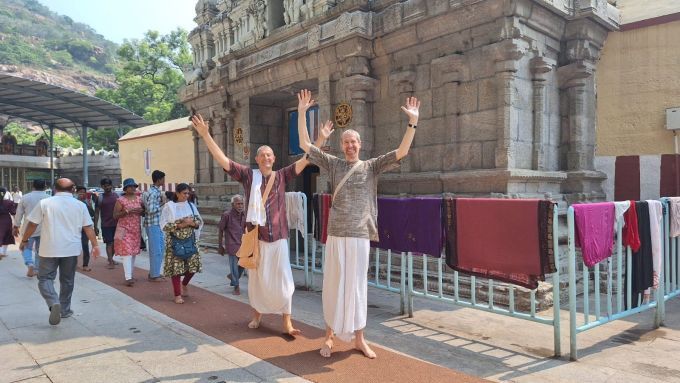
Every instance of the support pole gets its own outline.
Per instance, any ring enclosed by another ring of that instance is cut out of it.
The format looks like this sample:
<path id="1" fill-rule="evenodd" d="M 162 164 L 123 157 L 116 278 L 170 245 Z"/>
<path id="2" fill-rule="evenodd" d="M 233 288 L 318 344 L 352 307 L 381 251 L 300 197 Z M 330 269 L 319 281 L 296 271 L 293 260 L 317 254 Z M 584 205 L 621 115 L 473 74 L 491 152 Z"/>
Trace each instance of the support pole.
<path id="1" fill-rule="evenodd" d="M 88 136 L 87 138 L 88 127 L 84 125 L 82 128 L 82 133 L 83 155 L 83 186 L 87 188 L 89 183 L 88 174 Z"/>
<path id="2" fill-rule="evenodd" d="M 54 171 L 54 126 L 49 126 L 50 138 L 50 188 L 54 184 L 54 180 L 55 176 Z"/>

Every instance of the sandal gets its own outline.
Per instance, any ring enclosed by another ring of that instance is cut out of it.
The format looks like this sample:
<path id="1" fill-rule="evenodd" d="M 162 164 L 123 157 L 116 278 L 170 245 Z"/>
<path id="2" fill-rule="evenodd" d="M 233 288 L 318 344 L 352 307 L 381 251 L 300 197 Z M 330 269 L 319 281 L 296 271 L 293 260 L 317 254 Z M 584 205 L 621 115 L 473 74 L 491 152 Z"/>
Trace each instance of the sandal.
<path id="1" fill-rule="evenodd" d="M 184 302 L 183 298 L 181 297 L 183 296 L 175 296 L 174 301 L 175 304 L 183 304 Z"/>
<path id="2" fill-rule="evenodd" d="M 88 266 L 83 266 L 81 269 L 81 271 L 88 272 L 93 270 Z"/>

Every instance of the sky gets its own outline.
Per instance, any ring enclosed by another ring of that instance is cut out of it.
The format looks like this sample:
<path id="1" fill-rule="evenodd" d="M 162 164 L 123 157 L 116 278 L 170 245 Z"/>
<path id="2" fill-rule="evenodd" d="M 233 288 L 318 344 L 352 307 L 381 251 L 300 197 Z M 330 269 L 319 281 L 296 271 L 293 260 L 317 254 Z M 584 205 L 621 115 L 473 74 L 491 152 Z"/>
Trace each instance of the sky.
<path id="1" fill-rule="evenodd" d="M 107 39 L 117 43 L 122 43 L 124 39 L 141 39 L 148 30 L 157 30 L 163 35 L 179 27 L 189 31 L 196 27 L 194 21 L 196 0 L 38 0 L 44 5 L 57 13 L 71 17 L 74 21 L 86 23 Z"/>

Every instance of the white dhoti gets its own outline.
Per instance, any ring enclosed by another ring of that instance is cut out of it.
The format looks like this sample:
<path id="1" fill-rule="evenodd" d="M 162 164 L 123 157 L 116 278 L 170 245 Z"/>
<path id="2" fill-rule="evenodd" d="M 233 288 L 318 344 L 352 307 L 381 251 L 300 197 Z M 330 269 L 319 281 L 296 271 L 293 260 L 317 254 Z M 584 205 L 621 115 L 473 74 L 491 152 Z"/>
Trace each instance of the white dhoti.
<path id="1" fill-rule="evenodd" d="M 367 279 L 370 245 L 369 239 L 361 238 L 328 236 L 325 251 L 322 298 L 324 317 L 326 323 L 340 339 L 347 342 L 351 341 L 355 331 L 365 329 L 367 314 Z"/>
<path id="2" fill-rule="evenodd" d="M 271 243 L 259 240 L 260 262 L 258 268 L 254 270 L 249 270 L 248 277 L 248 296 L 251 307 L 263 314 L 291 314 L 292 300 L 295 286 L 290 265 L 288 242 L 286 238 Z"/>

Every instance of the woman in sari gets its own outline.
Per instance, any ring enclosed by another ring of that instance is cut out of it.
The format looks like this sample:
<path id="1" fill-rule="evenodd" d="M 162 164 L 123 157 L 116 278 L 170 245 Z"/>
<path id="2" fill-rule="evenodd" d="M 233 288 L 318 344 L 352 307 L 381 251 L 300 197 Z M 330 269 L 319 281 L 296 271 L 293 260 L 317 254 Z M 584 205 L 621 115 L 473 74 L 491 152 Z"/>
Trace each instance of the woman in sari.
<path id="1" fill-rule="evenodd" d="M 164 205 L 160 219 L 160 225 L 165 234 L 165 256 L 164 275 L 172 280 L 174 295 L 174 302 L 178 304 L 184 303 L 183 297 L 187 296 L 189 283 L 194 274 L 201 271 L 201 259 L 198 250 L 198 242 L 203 222 L 195 205 L 188 201 L 191 191 L 189 185 L 185 183 L 179 183 L 176 188 L 173 200 Z M 193 236 L 194 241 L 193 254 L 175 254 L 173 247 L 173 241 L 185 241 Z"/>

